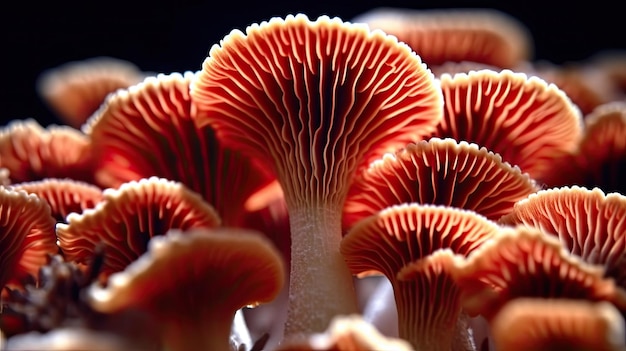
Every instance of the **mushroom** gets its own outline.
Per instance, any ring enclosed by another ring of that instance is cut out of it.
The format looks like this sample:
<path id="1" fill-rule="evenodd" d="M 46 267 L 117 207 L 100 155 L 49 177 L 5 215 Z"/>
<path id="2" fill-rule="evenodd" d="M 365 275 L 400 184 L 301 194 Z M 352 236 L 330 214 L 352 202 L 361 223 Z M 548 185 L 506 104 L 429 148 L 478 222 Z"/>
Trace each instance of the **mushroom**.
<path id="1" fill-rule="evenodd" d="M 358 351 L 381 350 L 408 351 L 414 351 L 409 343 L 401 339 L 387 337 L 379 332 L 375 327 L 363 320 L 360 315 L 341 315 L 333 318 L 329 326 L 325 332 L 312 334 L 304 336 L 295 336 L 284 341 L 274 351 Z"/>
<path id="2" fill-rule="evenodd" d="M 283 190 L 289 214 L 291 233 L 290 301 L 285 335 L 323 331 L 335 315 L 356 313 L 357 305 L 352 278 L 339 251 L 341 236 L 341 211 L 353 174 L 383 154 L 430 133 L 441 117 L 442 107 L 441 92 L 432 74 L 417 54 L 394 37 L 377 30 L 371 32 L 366 25 L 344 22 L 340 19 L 323 16 L 311 21 L 304 13 L 250 25 L 244 33 L 236 29 L 211 48 L 201 70 L 191 84 L 191 96 L 199 111 L 199 125 L 212 125 L 225 144 L 253 156 L 274 172 Z"/>
<path id="3" fill-rule="evenodd" d="M 284 266 L 279 254 L 269 241 L 259 232 L 249 230 L 229 228 L 197 228 L 190 230 L 170 230 L 164 235 L 150 239 L 147 252 L 120 272 L 111 275 L 107 286 L 92 285 L 87 295 L 92 306 L 102 313 L 112 313 L 130 309 L 136 309 L 147 313 L 160 321 L 163 329 L 161 335 L 166 349 L 174 351 L 201 350 L 230 351 L 229 343 L 231 328 L 236 311 L 245 306 L 253 306 L 270 301 L 276 296 L 282 287 L 284 276 Z"/>
<path id="4" fill-rule="evenodd" d="M 8 170 L 11 182 L 15 183 L 41 180 L 47 178 L 68 178 L 88 182 L 93 182 L 93 172 L 90 153 L 91 153 L 90 142 L 88 138 L 78 130 L 68 126 L 52 125 L 44 128 L 35 120 L 30 118 L 23 120 L 14 120 L 0 129 L 0 167 Z"/>
<path id="5" fill-rule="evenodd" d="M 624 228 L 626 224 L 626 196 L 618 193 L 612 193 L 606 194 L 599 188 L 588 189 L 583 187 L 574 186 L 541 190 L 516 203 L 511 213 L 502 217 L 499 222 L 506 225 L 525 225 L 529 227 L 537 228 L 548 234 L 556 236 L 571 254 L 579 257 L 589 264 L 604 266 L 607 276 L 614 278 L 619 285 L 626 289 L 626 281 L 622 273 L 626 268 L 626 244 L 624 240 Z"/>
<path id="6" fill-rule="evenodd" d="M 563 91 L 556 86 L 540 78 L 509 70 L 493 71 L 488 69 L 450 75 L 446 74 L 441 75 L 440 80 L 445 102 L 444 116 L 433 136 L 441 138 L 451 138 L 474 143 L 500 155 L 504 161 L 516 166 L 535 179 L 541 178 L 550 168 L 550 163 L 560 156 L 575 149 L 582 136 L 582 116 L 580 111 Z"/>
<path id="7" fill-rule="evenodd" d="M 180 183 L 156 177 L 151 177 L 125 183 L 117 189 L 110 188 L 103 191 L 103 200 L 92 209 L 88 209 L 80 214 L 72 213 L 67 216 L 67 223 L 57 223 L 56 230 L 59 245 L 66 259 L 81 264 L 90 264 L 96 249 L 103 245 L 105 258 L 102 269 L 102 278 L 106 278 L 109 274 L 122 270 L 145 252 L 149 241 L 152 237 L 161 235 L 174 228 L 183 230 L 200 227 L 212 228 L 220 225 L 220 219 L 212 206 L 202 200 L 200 196 Z"/>
<path id="8" fill-rule="evenodd" d="M 500 227 L 494 222 L 472 211 L 438 205 L 422 205 L 413 203 L 392 206 L 362 220 L 353 226 L 341 242 L 341 251 L 352 273 L 360 277 L 375 274 L 384 274 L 393 287 L 398 314 L 399 337 L 408 341 L 416 350 L 450 350 L 455 341 L 460 350 L 469 338 L 467 331 L 457 329 L 457 324 L 462 312 L 459 300 L 459 291 L 449 271 L 454 265 L 451 259 L 443 254 L 432 256 L 441 249 L 449 249 L 452 253 L 465 256 L 499 233 Z"/>
<path id="9" fill-rule="evenodd" d="M 154 176 L 180 182 L 201 196 L 216 209 L 225 226 L 240 226 L 244 212 L 244 202 L 255 191 L 270 183 L 273 176 L 247 157 L 236 151 L 226 148 L 210 126 L 198 126 L 197 113 L 189 95 L 189 86 L 194 74 L 191 72 L 153 75 L 138 84 L 109 95 L 101 107 L 86 123 L 82 130 L 91 138 L 97 183 L 104 187 L 117 187 L 126 182 Z"/>
<path id="10" fill-rule="evenodd" d="M 609 301 L 595 302 L 582 300 L 560 299 L 518 298 L 506 304 L 494 318 L 491 324 L 495 346 L 497 350 L 518 351 L 584 350 L 605 351 L 622 351 L 626 349 L 626 336 L 624 320 L 619 311 Z"/>
<path id="11" fill-rule="evenodd" d="M 455 62 L 470 61 L 502 68 L 513 68 L 521 62 L 528 60 L 532 57 L 532 38 L 527 28 L 515 18 L 501 11 L 483 8 L 425 9 L 378 7 L 356 16 L 351 21 L 366 23 L 372 28 L 380 29 L 406 43 L 430 66 L 437 66 L 451 61 Z"/>
<path id="12" fill-rule="evenodd" d="M 35 279 L 40 267 L 46 264 L 46 255 L 59 253 L 54 232 L 55 221 L 51 214 L 50 208 L 46 201 L 33 194 L 29 194 L 22 190 L 14 190 L 0 186 L 0 290 L 8 284 L 14 287 L 22 287 L 25 282 Z"/>
<path id="13" fill-rule="evenodd" d="M 81 213 L 86 209 L 95 207 L 102 199 L 102 189 L 92 184 L 65 178 L 65 179 L 47 178 L 42 180 L 12 184 L 10 187 L 32 193 L 45 200 L 50 205 L 52 214 L 57 222 L 63 222 L 70 212 Z"/>
<path id="14" fill-rule="evenodd" d="M 581 299 L 591 301 L 609 301 L 622 310 L 626 305 L 626 291 L 618 287 L 612 279 L 604 277 L 604 267 L 583 262 L 579 257 L 570 254 L 557 238 L 536 228 L 521 225 L 513 227 L 506 226 L 501 229 L 500 233 L 474 251 L 465 259 L 457 257 L 455 269 L 451 270 L 454 280 L 461 290 L 461 304 L 470 316 L 482 315 L 490 322 L 506 303 L 514 299 L 525 297 Z"/>
<path id="15" fill-rule="evenodd" d="M 80 128 L 83 124 L 99 107 L 109 94 L 138 83 L 144 78 L 145 74 L 134 64 L 126 60 L 111 57 L 102 56 L 69 62 L 59 66 L 47 69 L 38 76 L 36 82 L 36 90 L 40 97 L 59 119 L 71 127 Z"/>
<path id="16" fill-rule="evenodd" d="M 430 140 L 411 143 L 392 154 L 388 154 L 372 164 L 367 170 L 357 176 L 350 187 L 343 211 L 343 227 L 348 229 L 358 221 L 379 211 L 388 206 L 405 203 L 436 204 L 472 210 L 492 220 L 496 220 L 510 211 L 516 202 L 539 190 L 539 186 L 526 174 L 522 173 L 519 168 L 504 162 L 500 156 L 478 145 L 452 139 L 431 138 Z"/>

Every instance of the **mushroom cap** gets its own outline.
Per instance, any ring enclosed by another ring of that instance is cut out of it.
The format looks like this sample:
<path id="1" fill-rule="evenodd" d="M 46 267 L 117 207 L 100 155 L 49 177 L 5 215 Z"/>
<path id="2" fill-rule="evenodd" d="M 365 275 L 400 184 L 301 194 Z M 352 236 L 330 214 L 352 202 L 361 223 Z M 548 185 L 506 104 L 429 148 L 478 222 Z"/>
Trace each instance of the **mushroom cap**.
<path id="1" fill-rule="evenodd" d="M 550 163 L 563 154 L 575 150 L 582 136 L 582 128 L 583 124 L 581 112 L 565 93 L 555 85 L 540 78 L 505 69 L 501 71 L 481 70 L 451 75 L 444 74 L 439 78 L 445 101 L 444 116 L 433 136 L 443 138 L 451 138 L 475 143 L 501 155 L 503 160 L 513 165 L 519 166 L 521 170 L 537 180 L 550 168 Z"/>
<path id="2" fill-rule="evenodd" d="M 304 13 L 250 25 L 244 32 L 235 30 L 211 48 L 201 70 L 191 84 L 191 96 L 200 111 L 199 125 L 211 124 L 227 146 L 239 149 L 271 166 L 281 184 L 288 204 L 322 199 L 342 202 L 351 176 L 359 167 L 363 167 L 381 155 L 431 133 L 441 117 L 442 101 L 441 92 L 432 74 L 418 56 L 407 45 L 380 31 L 370 31 L 366 25 L 344 22 L 340 19 L 323 16 L 312 22 Z"/>
<path id="3" fill-rule="evenodd" d="M 220 225 L 220 219 L 214 208 L 207 203 L 196 193 L 190 190 L 180 183 L 156 177 L 152 177 L 126 183 L 117 189 L 110 188 L 103 191 L 103 200 L 92 209 L 87 209 L 82 214 L 72 213 L 67 217 L 67 224 L 58 222 L 56 229 L 59 245 L 67 260 L 87 265 L 92 259 L 98 245 L 104 245 L 104 260 L 102 271 L 104 276 L 122 270 L 129 264 L 143 254 L 147 248 L 148 242 L 152 237 L 162 235 L 172 228 L 184 230 L 200 227 L 212 228 Z"/>
<path id="4" fill-rule="evenodd" d="M 36 278 L 40 268 L 46 264 L 46 256 L 58 253 L 54 231 L 55 221 L 51 214 L 50 208 L 46 201 L 33 194 L 29 194 L 22 190 L 14 190 L 0 186 L 0 253 L 0 289 L 4 289 L 6 284 L 21 286 L 26 281 Z"/>
<path id="5" fill-rule="evenodd" d="M 508 214 L 502 217 L 499 222 L 506 225 L 524 225 L 540 229 L 544 232 L 556 236 L 567 249 L 571 253 L 582 258 L 587 263 L 604 266 L 607 271 L 621 275 L 619 272 L 625 270 L 626 243 L 624 241 L 624 228 L 626 224 L 626 196 L 616 193 L 605 194 L 600 188 L 587 189 L 583 187 L 574 186 L 542 190 L 515 204 L 513 210 Z M 626 289 L 626 280 L 616 282 Z"/>
<path id="6" fill-rule="evenodd" d="M 503 68 L 512 68 L 520 62 L 533 58 L 533 42 L 531 34 L 525 26 L 515 18 L 501 11 L 484 8 L 426 9 L 379 7 L 354 17 L 351 21 L 366 23 L 372 28 L 380 29 L 406 43 L 419 54 L 428 65 L 436 66 L 449 61 L 471 61 Z"/>
<path id="7" fill-rule="evenodd" d="M 302 336 L 291 337 L 285 340 L 278 345 L 275 351 L 358 351 L 381 350 L 414 351 L 409 343 L 402 339 L 387 337 L 379 332 L 376 328 L 369 323 L 363 320 L 361 316 L 357 315 L 341 315 L 334 318 L 325 332 Z"/>
<path id="8" fill-rule="evenodd" d="M 44 129 L 36 120 L 35 119 L 14 120 L 0 129 L 0 168 L 7 168 L 12 183 L 40 180 L 47 178 L 67 178 L 84 181 L 91 182 L 93 173 L 90 155 L 91 150 L 89 139 L 78 130 L 68 126 L 50 125 Z"/>
<path id="9" fill-rule="evenodd" d="M 496 223 L 472 211 L 437 205 L 426 205 L 411 203 L 391 206 L 356 223 L 342 240 L 340 250 L 353 274 L 360 276 L 383 273 L 390 281 L 395 281 L 398 273 L 403 267 L 410 263 L 426 257 L 437 250 L 449 248 L 454 252 L 465 256 L 498 233 L 501 229 Z"/>
<path id="10" fill-rule="evenodd" d="M 40 74 L 36 82 L 37 91 L 39 95 L 47 105 L 62 121 L 75 128 L 79 128 L 99 107 L 108 95 L 119 89 L 123 89 L 140 82 L 145 74 L 135 65 L 128 61 L 116 58 L 103 56 L 68 62 L 59 66 L 47 69 Z"/>
<path id="11" fill-rule="evenodd" d="M 464 308 L 470 316 L 482 315 L 489 320 L 508 302 L 516 298 L 526 297 L 582 299 L 592 301 L 610 301 L 620 308 L 626 306 L 626 291 L 618 287 L 612 279 L 604 277 L 604 267 L 586 263 L 576 256 L 570 254 L 557 238 L 536 228 L 520 225 L 514 227 L 504 226 L 500 233 L 474 251 L 465 259 L 457 259 L 456 269 L 452 270 L 456 282 L 461 289 L 461 300 Z"/>
<path id="12" fill-rule="evenodd" d="M 45 200 L 51 207 L 52 216 L 59 222 L 63 222 L 71 212 L 82 213 L 85 209 L 92 208 L 103 199 L 102 191 L 103 190 L 92 184 L 65 178 L 65 179 L 48 178 L 38 181 L 27 182 L 12 184 L 10 188 L 23 190 L 29 193 L 32 193 Z"/>
<path id="13" fill-rule="evenodd" d="M 163 324 L 177 324 L 188 325 L 196 323 L 206 325 L 205 321 L 213 318 L 230 326 L 236 310 L 246 306 L 253 306 L 270 301 L 276 297 L 284 283 L 284 265 L 279 254 L 269 241 L 258 232 L 250 230 L 223 227 L 219 228 L 196 228 L 184 231 L 176 229 L 168 231 L 165 235 L 150 239 L 147 252 L 123 270 L 111 275 L 107 287 L 95 283 L 89 288 L 87 296 L 94 309 L 104 313 L 111 313 L 131 309 L 142 310 L 160 319 Z"/>
<path id="14" fill-rule="evenodd" d="M 518 298 L 506 304 L 491 322 L 491 328 L 495 345 L 498 350 L 517 351 L 583 350 L 614 351 L 626 349 L 625 339 L 626 335 L 623 317 L 613 305 L 607 302 L 594 302 L 582 300 L 560 299 L 546 299 Z"/>
<path id="15" fill-rule="evenodd" d="M 527 174 L 523 174 L 519 168 L 502 161 L 499 155 L 477 145 L 451 139 L 430 138 L 432 139 L 409 144 L 392 154 L 388 154 L 357 176 L 351 186 L 344 205 L 343 218 L 343 229 L 348 229 L 358 221 L 377 212 L 386 207 L 397 204 L 408 203 L 435 204 L 472 210 L 492 220 L 496 220 L 510 211 L 514 203 L 539 190 L 538 186 Z"/>
<path id="16" fill-rule="evenodd" d="M 94 146 L 94 158 L 97 164 L 96 179 L 103 186 L 116 187 L 125 182 L 156 176 L 183 183 L 192 190 L 198 193 L 218 211 L 225 225 L 239 225 L 240 217 L 244 211 L 243 204 L 249 195 L 274 180 L 270 172 L 240 153 L 224 147 L 210 126 L 199 127 L 196 118 L 197 111 L 189 95 L 189 86 L 194 74 L 188 71 L 183 73 L 161 74 L 147 78 L 140 83 L 110 95 L 99 109 L 82 128 L 91 139 Z"/>

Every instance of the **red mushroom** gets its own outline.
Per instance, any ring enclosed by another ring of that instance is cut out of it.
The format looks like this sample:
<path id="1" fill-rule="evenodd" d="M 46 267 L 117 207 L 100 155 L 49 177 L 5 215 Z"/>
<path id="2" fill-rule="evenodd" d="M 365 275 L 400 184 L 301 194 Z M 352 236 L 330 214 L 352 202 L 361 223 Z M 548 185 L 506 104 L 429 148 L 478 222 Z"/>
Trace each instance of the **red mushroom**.
<path id="1" fill-rule="evenodd" d="M 356 300 L 351 276 L 339 251 L 341 236 L 341 212 L 350 181 L 355 172 L 383 154 L 430 133 L 441 117 L 442 105 L 441 93 L 432 74 L 418 56 L 407 45 L 380 31 L 370 31 L 367 26 L 324 16 L 312 21 L 302 14 L 278 18 L 248 27 L 245 34 L 236 29 L 212 48 L 191 88 L 191 97 L 198 107 L 200 125 L 211 124 L 225 144 L 255 157 L 273 170 L 283 190 L 289 213 L 292 238 L 289 316 L 286 324 L 287 334 L 323 331 L 334 315 L 356 313 Z"/>

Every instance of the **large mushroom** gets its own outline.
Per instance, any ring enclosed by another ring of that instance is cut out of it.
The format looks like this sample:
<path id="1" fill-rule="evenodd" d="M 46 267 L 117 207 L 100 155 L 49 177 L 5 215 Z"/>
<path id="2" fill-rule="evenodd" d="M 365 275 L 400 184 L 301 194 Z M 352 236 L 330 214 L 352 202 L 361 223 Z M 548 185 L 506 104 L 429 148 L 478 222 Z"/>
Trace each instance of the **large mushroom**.
<path id="1" fill-rule="evenodd" d="M 147 252 L 121 272 L 112 275 L 106 288 L 94 283 L 88 294 L 88 298 L 94 308 L 102 313 L 113 313 L 125 310 L 140 310 L 159 320 L 163 329 L 160 335 L 167 350 L 177 351 L 200 350 L 231 351 L 230 342 L 231 328 L 236 311 L 245 306 L 253 306 L 270 301 L 278 294 L 284 281 L 284 265 L 277 250 L 261 233 L 249 230 L 228 228 L 197 228 L 189 231 L 170 230 L 165 235 L 153 238 L 149 244 Z"/>
<path id="2" fill-rule="evenodd" d="M 465 256 L 499 233 L 500 227 L 494 222 L 472 211 L 437 205 L 403 204 L 389 207 L 358 222 L 347 234 L 341 243 L 341 250 L 351 271 L 359 277 L 375 274 L 382 274 L 391 282 L 398 312 L 399 337 L 409 341 L 417 350 L 450 350 L 453 346 L 462 350 L 468 339 L 467 330 L 456 329 L 461 315 L 460 292 L 453 279 L 450 270 L 454 268 L 453 256 L 435 252 L 447 249 L 456 254 Z"/>
<path id="3" fill-rule="evenodd" d="M 394 37 L 377 30 L 371 31 L 365 24 L 355 24 L 324 16 L 312 21 L 306 15 L 297 14 L 249 26 L 245 33 L 235 30 L 212 48 L 191 87 L 191 97 L 198 107 L 200 125 L 211 124 L 225 144 L 254 156 L 274 171 L 283 190 L 289 213 L 292 240 L 289 314 L 286 325 L 286 334 L 324 331 L 334 315 L 356 313 L 356 299 L 351 275 L 339 251 L 341 236 L 341 212 L 352 176 L 359 167 L 363 167 L 382 155 L 433 132 L 442 112 L 441 92 L 432 74 L 417 54 Z"/>
<path id="4" fill-rule="evenodd" d="M 189 94 L 189 86 L 194 74 L 190 72 L 181 73 L 161 74 L 149 77 L 137 84 L 109 95 L 100 108 L 86 123 L 82 130 L 91 138 L 96 180 L 102 187 L 117 187 L 126 182 L 155 176 L 179 182 L 200 195 L 217 210 L 225 226 L 241 226 L 245 200 L 254 192 L 273 180 L 270 173 L 239 152 L 224 147 L 210 126 L 199 126 L 196 120 L 197 109 L 192 103 Z"/>

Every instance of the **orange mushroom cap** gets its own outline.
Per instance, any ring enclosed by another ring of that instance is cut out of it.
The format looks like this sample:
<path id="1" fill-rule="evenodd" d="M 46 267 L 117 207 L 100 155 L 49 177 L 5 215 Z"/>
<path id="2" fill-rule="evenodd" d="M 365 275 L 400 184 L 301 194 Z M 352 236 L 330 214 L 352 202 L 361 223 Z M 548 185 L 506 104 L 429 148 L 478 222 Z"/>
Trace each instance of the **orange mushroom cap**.
<path id="1" fill-rule="evenodd" d="M 501 155 L 504 161 L 517 166 L 533 178 L 540 178 L 556 158 L 576 148 L 582 136 L 582 115 L 577 106 L 573 104 L 566 94 L 555 85 L 548 83 L 540 78 L 505 69 L 501 71 L 484 70 L 472 71 L 453 75 L 443 74 L 440 79 L 445 101 L 444 117 L 433 136 L 443 138 L 451 138 L 475 143 Z"/>
<path id="2" fill-rule="evenodd" d="M 602 351 L 622 351 L 626 349 L 626 335 L 623 317 L 613 305 L 607 302 L 592 302 L 583 300 L 519 298 L 507 303 L 494 318 L 491 324 L 495 345 L 498 350 L 517 351 L 587 350 Z"/>
<path id="3" fill-rule="evenodd" d="M 217 138 L 212 128 L 208 126 L 199 127 L 196 118 L 197 111 L 189 95 L 189 85 L 194 75 L 191 71 L 183 73 L 161 74 L 147 78 L 142 82 L 110 95 L 99 110 L 89 119 L 83 129 L 92 140 L 96 170 L 96 180 L 105 187 L 116 187 L 126 182 L 154 176 L 180 182 L 199 194 L 217 210 L 225 225 L 239 225 L 244 211 L 243 205 L 248 196 L 271 181 L 270 173 L 240 153 L 224 147 L 222 141 Z"/>
<path id="4" fill-rule="evenodd" d="M 471 61 L 503 68 L 512 68 L 522 61 L 531 59 L 533 52 L 533 40 L 527 28 L 515 18 L 498 10 L 483 8 L 433 9 L 419 9 L 380 7 L 354 17 L 351 21 L 367 23 L 370 27 L 380 29 L 406 43 L 423 58 L 427 64 L 434 66 L 450 61 Z"/>
<path id="5" fill-rule="evenodd" d="M 36 84 L 38 94 L 60 119 L 72 127 L 79 128 L 100 106 L 108 94 L 112 93 L 119 89 L 123 89 L 140 82 L 146 76 L 137 66 L 128 61 L 116 58 L 103 56 L 69 62 L 43 71 L 37 79 Z"/>
<path id="6" fill-rule="evenodd" d="M 169 230 L 166 235 L 150 239 L 147 252 L 121 272 L 111 275 L 107 288 L 94 284 L 87 295 L 93 307 L 97 310 L 107 313 L 131 309 L 140 309 L 160 320 L 164 328 L 163 337 L 166 348 L 173 351 L 194 349 L 213 350 L 229 350 L 229 335 L 235 312 L 243 307 L 271 301 L 281 289 L 284 282 L 284 266 L 279 254 L 269 241 L 258 232 L 242 229 L 222 228 L 206 229 L 198 228 L 190 230 Z"/>
<path id="7" fill-rule="evenodd" d="M 503 228 L 499 234 L 470 254 L 466 260 L 457 260 L 456 269 L 452 270 L 456 282 L 462 290 L 461 299 L 463 306 L 470 316 L 481 315 L 490 321 L 506 303 L 516 298 L 526 297 L 582 299 L 592 301 L 609 301 L 621 308 L 626 307 L 626 291 L 618 287 L 612 279 L 604 278 L 604 267 L 586 263 L 576 256 L 570 254 L 557 238 L 536 228 L 521 226 Z"/>
<path id="8" fill-rule="evenodd" d="M 514 203 L 539 190 L 538 186 L 527 174 L 523 174 L 518 167 L 514 167 L 503 161 L 500 156 L 477 145 L 451 139 L 433 138 L 429 140 L 410 144 L 392 154 L 387 154 L 380 160 L 374 163 L 353 181 L 345 203 L 343 214 L 343 225 L 347 230 L 358 221 L 379 211 L 388 206 L 405 203 L 435 204 L 472 210 L 492 220 L 496 220 L 512 209 Z"/>
<path id="9" fill-rule="evenodd" d="M 156 177 L 152 177 L 126 183 L 117 189 L 104 189 L 103 199 L 95 208 L 85 210 L 82 214 L 72 213 L 67 217 L 67 224 L 58 222 L 56 229 L 59 245 L 67 260 L 83 264 L 89 264 L 98 245 L 104 245 L 104 261 L 102 269 L 103 276 L 122 270 L 145 252 L 149 241 L 152 237 L 162 235 L 171 229 L 179 229 L 183 230 L 200 227 L 214 228 L 220 224 L 220 219 L 212 206 L 202 200 L 200 196 L 180 183 Z"/>
<path id="10" fill-rule="evenodd" d="M 51 215 L 50 208 L 47 202 L 33 194 L 29 194 L 21 190 L 14 190 L 0 186 L 0 289 L 4 289 L 6 284 L 22 287 L 23 283 L 37 277 L 38 269 L 46 264 L 46 256 L 58 253 L 54 231 L 55 221 Z"/>
<path id="11" fill-rule="evenodd" d="M 69 213 L 82 213 L 85 209 L 93 208 L 103 199 L 102 190 L 93 184 L 67 179 L 62 179 L 48 178 L 38 181 L 27 182 L 12 184 L 10 188 L 23 190 L 29 193 L 32 193 L 45 200 L 51 207 L 52 216 L 59 222 L 63 222 Z"/>
<path id="12" fill-rule="evenodd" d="M 43 128 L 35 119 L 26 119 L 24 120 L 14 120 L 0 129 L 0 167 L 8 170 L 11 182 L 15 183 L 41 180 L 47 178 L 68 178 L 81 181 L 92 182 L 93 172 L 90 155 L 91 151 L 89 139 L 78 130 L 71 127 L 53 125 Z"/>
<path id="13" fill-rule="evenodd" d="M 541 229 L 545 233 L 555 235 L 567 249 L 571 253 L 582 258 L 587 263 L 604 266 L 608 274 L 615 274 L 615 278 L 622 276 L 620 272 L 625 270 L 626 242 L 624 242 L 624 229 L 626 225 L 626 196 L 616 193 L 605 194 L 600 188 L 588 189 L 583 187 L 574 186 L 542 190 L 517 203 L 511 213 L 502 217 L 500 223 L 511 225 L 523 224 L 527 226 Z M 626 280 L 617 280 L 618 284 L 626 289 Z"/>

